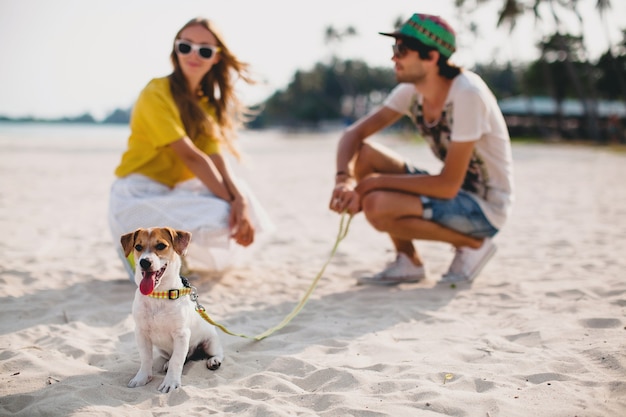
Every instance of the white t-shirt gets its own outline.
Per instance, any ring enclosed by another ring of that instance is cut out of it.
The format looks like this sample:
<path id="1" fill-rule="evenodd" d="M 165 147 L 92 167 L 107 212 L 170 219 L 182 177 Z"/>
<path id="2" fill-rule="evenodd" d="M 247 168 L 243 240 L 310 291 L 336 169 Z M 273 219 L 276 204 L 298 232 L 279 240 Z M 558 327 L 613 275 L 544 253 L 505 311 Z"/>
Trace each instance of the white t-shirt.
<path id="1" fill-rule="evenodd" d="M 499 229 L 503 226 L 510 212 L 513 199 L 513 169 L 510 139 L 505 121 L 496 100 L 491 91 L 481 78 L 471 71 L 463 70 L 453 81 L 444 105 L 443 113 L 438 121 L 432 125 L 425 123 L 422 108 L 423 97 L 411 83 L 404 83 L 397 85 L 386 99 L 384 105 L 411 118 L 422 136 L 428 143 L 437 158 L 444 161 L 450 141 L 467 142 L 471 141 L 475 142 L 473 153 L 462 188 L 474 197 L 493 226 Z"/>

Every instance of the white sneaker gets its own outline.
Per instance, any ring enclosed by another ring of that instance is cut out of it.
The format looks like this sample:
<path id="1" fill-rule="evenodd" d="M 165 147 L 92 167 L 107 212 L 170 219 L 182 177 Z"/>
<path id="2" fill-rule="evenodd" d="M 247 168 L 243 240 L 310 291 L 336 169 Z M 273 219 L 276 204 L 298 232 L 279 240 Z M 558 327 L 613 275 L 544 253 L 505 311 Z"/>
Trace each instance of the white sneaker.
<path id="1" fill-rule="evenodd" d="M 490 238 L 485 238 L 481 247 L 476 249 L 465 247 L 457 248 L 455 256 L 447 272 L 442 277 L 440 282 L 449 283 L 453 283 L 463 281 L 471 281 L 476 278 L 483 268 L 496 252 L 497 248 Z"/>
<path id="2" fill-rule="evenodd" d="M 396 260 L 392 262 L 382 271 L 370 277 L 361 277 L 357 279 L 357 284 L 361 285 L 365 284 L 384 285 L 394 285 L 402 283 L 410 283 L 417 282 L 425 278 L 425 270 L 423 266 L 416 266 L 405 253 L 398 253 Z"/>

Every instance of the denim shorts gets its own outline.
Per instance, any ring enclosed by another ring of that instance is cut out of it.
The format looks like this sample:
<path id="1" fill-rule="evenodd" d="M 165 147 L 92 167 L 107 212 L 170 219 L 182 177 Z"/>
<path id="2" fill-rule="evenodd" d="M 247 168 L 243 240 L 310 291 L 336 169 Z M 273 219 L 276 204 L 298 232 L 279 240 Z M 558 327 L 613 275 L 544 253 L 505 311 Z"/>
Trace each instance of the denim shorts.
<path id="1" fill-rule="evenodd" d="M 424 196 L 420 196 L 423 206 L 423 218 L 463 234 L 478 238 L 492 237 L 499 231 L 487 219 L 480 206 L 472 195 L 466 191 L 461 189 L 455 197 L 451 199 L 441 199 Z M 426 171 L 420 169 L 405 163 L 406 172 L 410 174 L 430 174 Z"/>

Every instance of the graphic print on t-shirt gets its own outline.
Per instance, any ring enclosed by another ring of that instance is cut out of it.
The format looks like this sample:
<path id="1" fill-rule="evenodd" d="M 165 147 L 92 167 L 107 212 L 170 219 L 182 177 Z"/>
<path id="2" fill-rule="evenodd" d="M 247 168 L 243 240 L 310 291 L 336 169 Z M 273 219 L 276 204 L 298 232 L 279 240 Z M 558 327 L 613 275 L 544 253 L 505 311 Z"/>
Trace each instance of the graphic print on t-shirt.
<path id="1" fill-rule="evenodd" d="M 447 154 L 447 150 L 451 140 L 451 134 L 453 122 L 452 117 L 453 111 L 453 103 L 446 103 L 440 118 L 435 125 L 428 125 L 425 121 L 422 104 L 416 99 L 413 103 L 410 110 L 411 118 L 418 130 L 420 134 L 428 143 L 436 157 L 442 161 L 444 161 Z M 474 148 L 469 164 L 464 181 L 461 188 L 465 190 L 476 194 L 486 199 L 487 195 L 487 189 L 486 185 L 488 178 L 488 174 L 485 163 Z"/>

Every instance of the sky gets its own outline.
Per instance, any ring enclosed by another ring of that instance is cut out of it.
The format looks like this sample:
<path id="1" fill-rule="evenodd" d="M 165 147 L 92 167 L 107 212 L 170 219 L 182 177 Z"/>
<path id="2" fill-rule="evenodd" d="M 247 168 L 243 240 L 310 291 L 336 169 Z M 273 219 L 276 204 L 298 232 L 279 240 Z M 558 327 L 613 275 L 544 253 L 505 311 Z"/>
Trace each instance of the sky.
<path id="1" fill-rule="evenodd" d="M 197 16 L 207 17 L 217 23 L 231 49 L 240 59 L 249 63 L 261 83 L 251 87 L 241 84 L 237 89 L 247 104 L 259 103 L 277 90 L 286 88 L 297 70 L 308 71 L 318 62 L 328 62 L 333 54 L 342 59 L 360 59 L 372 66 L 392 68 L 391 53 L 392 39 L 379 35 L 379 31 L 391 31 L 397 18 L 408 19 L 415 11 L 443 16 L 457 30 L 457 51 L 451 58 L 455 63 L 470 68 L 477 63 L 504 62 L 525 62 L 538 58 L 534 44 L 542 35 L 553 31 L 554 25 L 546 20 L 539 28 L 531 18 L 520 21 L 512 33 L 505 27 L 496 29 L 497 6 L 502 1 L 494 1 L 472 13 L 459 14 L 453 6 L 454 0 L 318 0 L 312 1 L 290 0 L 0 0 L 0 116 L 53 118 L 91 113 L 96 119 L 102 119 L 118 108 L 129 109 L 140 91 L 151 78 L 168 75 L 171 70 L 169 55 L 176 32 L 190 19 Z M 612 0 L 613 8 L 604 25 L 593 8 L 596 0 L 580 0 L 587 24 L 584 31 L 591 58 L 599 57 L 608 47 L 607 37 L 614 42 L 620 39 L 619 28 L 626 28 L 626 0 Z M 324 32 L 329 25 L 341 30 L 351 26 L 356 29 L 357 35 L 333 46 L 324 43 Z M 477 23 L 478 37 L 466 28 L 471 20 Z M 576 33 L 580 26 L 573 20 L 567 25 Z"/>

